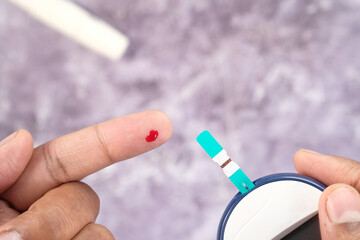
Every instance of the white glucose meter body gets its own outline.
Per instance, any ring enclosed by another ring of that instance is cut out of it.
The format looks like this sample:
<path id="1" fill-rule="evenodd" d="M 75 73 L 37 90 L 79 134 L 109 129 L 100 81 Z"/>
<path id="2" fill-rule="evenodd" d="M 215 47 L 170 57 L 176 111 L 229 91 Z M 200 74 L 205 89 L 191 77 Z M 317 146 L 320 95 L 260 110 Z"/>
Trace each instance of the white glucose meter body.
<path id="1" fill-rule="evenodd" d="M 319 182 L 311 178 L 297 174 L 284 173 L 266 176 L 255 181 L 255 187 L 244 194 L 238 193 L 229 204 L 224 213 L 221 220 L 218 231 L 218 240 L 268 240 L 272 239 L 276 240 L 280 239 L 295 240 L 301 239 L 312 240 L 321 240 L 317 212 L 320 195 L 326 186 Z"/>

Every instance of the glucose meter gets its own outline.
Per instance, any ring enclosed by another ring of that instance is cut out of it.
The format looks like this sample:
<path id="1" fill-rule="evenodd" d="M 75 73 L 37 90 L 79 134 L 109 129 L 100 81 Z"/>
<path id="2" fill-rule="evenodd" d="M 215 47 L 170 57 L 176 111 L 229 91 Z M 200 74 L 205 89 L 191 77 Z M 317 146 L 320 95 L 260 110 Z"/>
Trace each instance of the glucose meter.
<path id="1" fill-rule="evenodd" d="M 317 213 L 320 196 L 326 186 L 319 182 L 309 177 L 297 174 L 288 173 L 276 174 L 263 177 L 253 182 L 244 173 L 235 162 L 231 161 L 226 152 L 208 131 L 204 131 L 197 138 L 198 142 L 214 161 L 218 163 L 224 172 L 239 190 L 239 192 L 230 202 L 224 212 L 219 225 L 217 240 L 266 240 L 273 239 L 298 240 L 302 239 L 311 240 L 320 240 L 321 238 Z"/>

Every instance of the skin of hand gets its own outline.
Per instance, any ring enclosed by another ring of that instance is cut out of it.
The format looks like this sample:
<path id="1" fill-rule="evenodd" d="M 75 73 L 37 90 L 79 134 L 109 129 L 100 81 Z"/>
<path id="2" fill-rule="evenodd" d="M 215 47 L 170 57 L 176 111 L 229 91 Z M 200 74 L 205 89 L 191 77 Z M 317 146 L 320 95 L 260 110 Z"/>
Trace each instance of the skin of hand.
<path id="1" fill-rule="evenodd" d="M 319 203 L 319 218 L 321 234 L 323 240 L 351 240 L 360 239 L 360 162 L 345 158 L 325 155 L 307 150 L 299 150 L 294 157 L 294 163 L 295 167 L 300 174 L 306 175 L 318 180 L 328 186 L 322 194 Z"/>
<path id="2" fill-rule="evenodd" d="M 172 134 L 172 127 L 170 119 L 163 113 L 158 111 L 146 111 L 114 119 L 62 136 L 33 149 L 33 141 L 31 135 L 25 130 L 19 130 L 0 142 L 0 240 L 65 240 L 69 239 L 80 240 L 115 239 L 110 231 L 103 226 L 94 223 L 99 211 L 99 199 L 95 192 L 87 185 L 78 181 L 86 176 L 112 164 L 135 156 L 156 148 L 166 142 Z M 146 142 L 145 139 L 151 129 L 156 129 L 159 133 L 158 138 L 153 142 Z"/>

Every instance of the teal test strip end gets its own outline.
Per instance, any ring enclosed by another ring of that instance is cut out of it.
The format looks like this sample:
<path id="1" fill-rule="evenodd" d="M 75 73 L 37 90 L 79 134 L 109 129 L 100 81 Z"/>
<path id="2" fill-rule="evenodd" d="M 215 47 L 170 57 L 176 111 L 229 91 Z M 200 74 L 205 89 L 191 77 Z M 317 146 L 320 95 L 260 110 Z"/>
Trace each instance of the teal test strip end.
<path id="1" fill-rule="evenodd" d="M 255 187 L 254 183 L 251 181 L 241 169 L 238 169 L 235 173 L 230 176 L 229 178 L 233 184 L 237 187 L 242 194 L 246 193 L 254 187 Z"/>
<path id="2" fill-rule="evenodd" d="M 215 157 L 223 148 L 221 146 L 215 139 L 208 131 L 202 131 L 204 132 L 200 133 L 196 139 L 197 141 L 201 146 L 207 153 L 211 158 Z"/>

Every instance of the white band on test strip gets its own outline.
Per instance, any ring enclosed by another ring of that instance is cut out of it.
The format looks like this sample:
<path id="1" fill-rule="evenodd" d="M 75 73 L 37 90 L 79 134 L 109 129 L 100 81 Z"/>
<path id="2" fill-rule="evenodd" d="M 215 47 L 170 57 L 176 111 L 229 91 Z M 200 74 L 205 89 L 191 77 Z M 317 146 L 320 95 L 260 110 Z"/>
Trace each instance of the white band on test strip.
<path id="1" fill-rule="evenodd" d="M 223 169 L 224 172 L 227 177 L 229 177 L 233 175 L 239 168 L 238 164 L 236 164 L 236 163 L 232 161 L 228 163 Z"/>
<path id="2" fill-rule="evenodd" d="M 215 162 L 219 164 L 219 166 L 223 165 L 229 158 L 229 157 L 226 151 L 224 149 L 220 151 L 217 155 L 212 158 Z"/>

